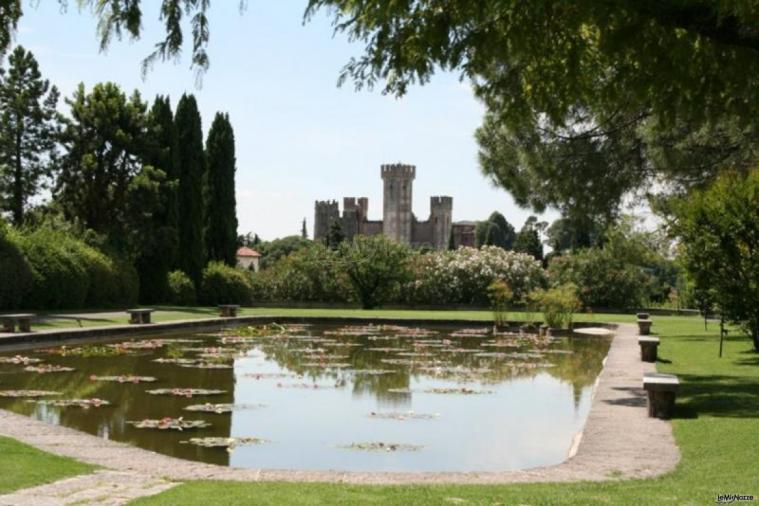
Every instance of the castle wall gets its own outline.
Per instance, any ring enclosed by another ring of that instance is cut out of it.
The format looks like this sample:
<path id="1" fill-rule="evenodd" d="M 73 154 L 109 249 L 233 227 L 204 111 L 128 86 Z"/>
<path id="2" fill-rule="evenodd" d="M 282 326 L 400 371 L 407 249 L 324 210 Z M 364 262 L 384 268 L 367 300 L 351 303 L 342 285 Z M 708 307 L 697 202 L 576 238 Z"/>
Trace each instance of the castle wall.
<path id="1" fill-rule="evenodd" d="M 429 220 L 421 222 L 415 221 L 412 226 L 412 246 L 417 247 L 423 247 L 434 248 L 434 232 L 433 225 Z"/>
<path id="2" fill-rule="evenodd" d="M 375 221 L 365 221 L 360 224 L 361 234 L 370 236 L 375 235 L 382 235 L 383 231 L 383 220 L 377 220 Z"/>

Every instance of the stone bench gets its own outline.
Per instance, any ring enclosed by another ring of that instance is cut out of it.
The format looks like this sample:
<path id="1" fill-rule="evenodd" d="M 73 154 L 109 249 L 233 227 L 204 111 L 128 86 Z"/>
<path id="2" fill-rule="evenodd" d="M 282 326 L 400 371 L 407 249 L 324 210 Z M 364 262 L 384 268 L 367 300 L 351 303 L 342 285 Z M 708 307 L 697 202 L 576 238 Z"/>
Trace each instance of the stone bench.
<path id="1" fill-rule="evenodd" d="M 637 322 L 639 330 L 639 335 L 645 336 L 650 334 L 650 330 L 652 325 L 652 321 L 650 320 L 646 320 L 638 319 Z"/>
<path id="2" fill-rule="evenodd" d="M 225 304 L 218 306 L 220 312 L 219 317 L 236 317 L 240 306 L 232 304 Z"/>
<path id="3" fill-rule="evenodd" d="M 0 323 L 2 323 L 2 332 L 14 333 L 17 325 L 19 332 L 31 332 L 31 321 L 35 314 L 6 314 L 4 315 L 0 315 Z"/>
<path id="4" fill-rule="evenodd" d="M 657 337 L 649 336 L 643 336 L 638 338 L 638 342 L 640 347 L 641 355 L 641 360 L 645 362 L 656 362 L 657 358 L 657 350 L 661 340 Z"/>
<path id="5" fill-rule="evenodd" d="M 126 310 L 130 317 L 129 324 L 148 324 L 152 323 L 151 316 L 154 311 L 153 309 L 141 308 L 131 309 Z"/>
<path id="6" fill-rule="evenodd" d="M 676 375 L 656 373 L 645 373 L 643 379 L 643 387 L 647 394 L 647 398 L 648 416 L 663 419 L 669 419 L 673 413 L 675 402 L 676 394 L 679 387 L 679 380 Z"/>

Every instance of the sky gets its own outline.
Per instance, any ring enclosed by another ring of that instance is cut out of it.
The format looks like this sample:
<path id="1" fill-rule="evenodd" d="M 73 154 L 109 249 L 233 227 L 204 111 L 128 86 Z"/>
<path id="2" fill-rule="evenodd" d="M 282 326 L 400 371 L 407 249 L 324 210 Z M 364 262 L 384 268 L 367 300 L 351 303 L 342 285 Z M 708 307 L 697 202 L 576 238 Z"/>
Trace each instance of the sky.
<path id="1" fill-rule="evenodd" d="M 369 219 L 381 219 L 382 199 L 381 164 L 401 162 L 417 166 L 413 192 L 415 214 L 422 220 L 429 215 L 429 197 L 437 194 L 453 196 L 453 220 L 481 220 L 497 209 L 518 229 L 532 212 L 516 206 L 508 193 L 494 187 L 479 171 L 474 133 L 482 120 L 483 106 L 474 98 L 470 85 L 453 74 L 439 73 L 428 85 L 412 87 L 401 99 L 373 90 L 356 91 L 350 82 L 338 88 L 337 81 L 342 66 L 362 51 L 361 43 L 350 43 L 344 35 L 334 35 L 330 19 L 323 12 L 304 25 L 303 16 L 306 0 L 267 1 L 249 0 L 247 9 L 241 14 L 236 0 L 214 1 L 210 13 L 210 67 L 198 88 L 195 71 L 190 69 L 189 46 L 178 62 L 158 62 L 143 80 L 139 65 L 163 35 L 156 0 L 143 0 L 143 33 L 140 40 L 114 40 L 106 52 L 100 52 L 95 20 L 88 11 L 79 12 L 74 1 L 65 13 L 55 1 L 47 0 L 36 6 L 27 1 L 15 41 L 35 53 L 43 75 L 59 88 L 63 97 L 70 97 L 80 81 L 89 90 L 97 82 L 114 81 L 130 94 L 135 88 L 151 103 L 156 94 L 170 95 L 174 106 L 183 92 L 196 94 L 206 134 L 216 111 L 228 112 L 235 131 L 237 164 L 236 184 L 239 233 L 255 232 L 264 240 L 299 233 L 302 219 L 306 217 L 309 234 L 313 231 L 314 201 L 352 196 L 369 198 Z M 550 211 L 541 218 L 549 221 L 559 216 Z"/>

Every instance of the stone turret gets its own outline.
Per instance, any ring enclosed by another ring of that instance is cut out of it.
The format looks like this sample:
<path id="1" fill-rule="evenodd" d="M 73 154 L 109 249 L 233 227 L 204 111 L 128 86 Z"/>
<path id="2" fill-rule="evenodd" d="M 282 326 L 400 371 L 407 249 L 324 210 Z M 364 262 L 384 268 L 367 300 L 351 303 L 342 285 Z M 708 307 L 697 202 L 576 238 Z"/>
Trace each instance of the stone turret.
<path id="1" fill-rule="evenodd" d="M 334 221 L 340 220 L 339 210 L 337 201 L 333 200 L 329 201 L 315 201 L 315 208 L 314 233 L 314 240 L 320 240 L 327 237 L 330 227 Z"/>
<path id="2" fill-rule="evenodd" d="M 381 175 L 384 184 L 383 201 L 383 234 L 390 239 L 400 243 L 410 244 L 412 239 L 412 224 L 413 220 L 412 209 L 412 187 L 415 176 L 415 166 L 402 164 L 385 164 L 381 166 Z"/>
<path id="3" fill-rule="evenodd" d="M 434 196 L 430 198 L 430 223 L 432 227 L 432 237 L 433 247 L 438 250 L 442 250 L 447 248 L 452 226 L 452 216 L 453 198 L 449 196 Z"/>

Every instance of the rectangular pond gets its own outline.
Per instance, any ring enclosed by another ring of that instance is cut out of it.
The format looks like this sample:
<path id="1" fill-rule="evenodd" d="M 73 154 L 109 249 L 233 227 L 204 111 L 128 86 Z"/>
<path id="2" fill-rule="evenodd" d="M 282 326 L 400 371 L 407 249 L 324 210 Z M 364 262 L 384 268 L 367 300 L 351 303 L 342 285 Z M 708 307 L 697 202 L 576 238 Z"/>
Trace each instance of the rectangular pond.
<path id="1" fill-rule="evenodd" d="M 371 471 L 496 471 L 522 469 L 559 463 L 566 458 L 574 437 L 582 429 L 590 407 L 592 389 L 612 340 L 607 336 L 546 338 L 508 333 L 494 333 L 490 328 L 418 327 L 399 325 L 271 325 L 233 328 L 214 334 L 180 334 L 93 344 L 80 344 L 0 354 L 0 408 L 180 458 L 245 468 Z"/>

